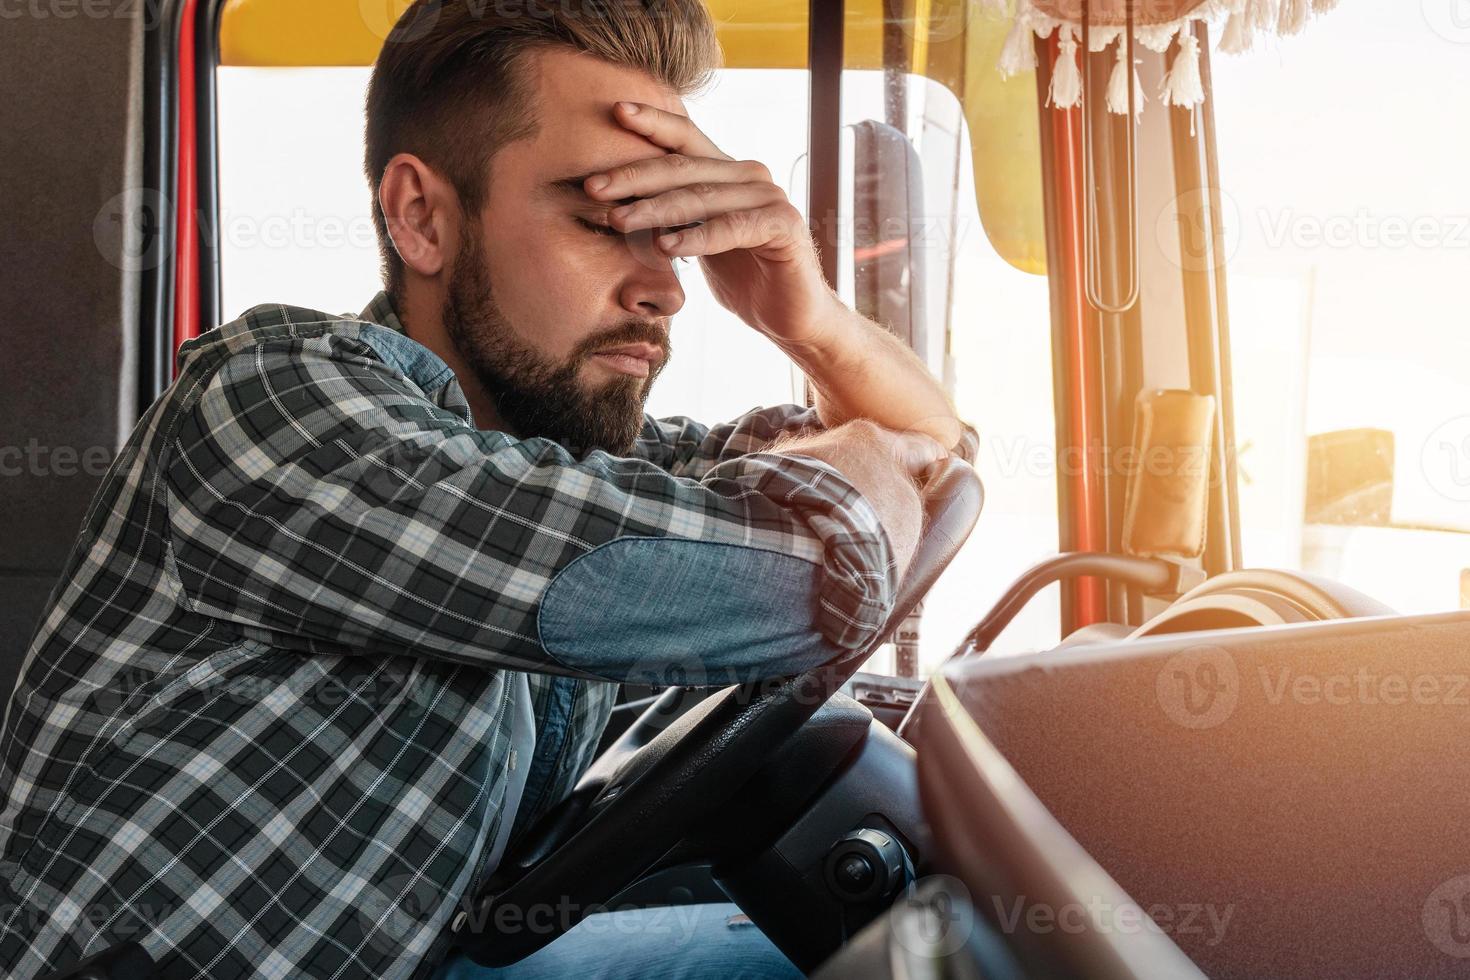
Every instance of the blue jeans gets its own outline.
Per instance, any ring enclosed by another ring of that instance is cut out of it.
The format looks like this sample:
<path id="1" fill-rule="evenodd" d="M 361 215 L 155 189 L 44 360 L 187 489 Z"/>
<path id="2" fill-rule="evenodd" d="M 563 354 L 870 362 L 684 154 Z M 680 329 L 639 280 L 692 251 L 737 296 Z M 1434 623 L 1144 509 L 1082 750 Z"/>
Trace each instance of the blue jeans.
<path id="1" fill-rule="evenodd" d="M 591 915 L 545 947 L 511 966 L 499 968 L 480 967 L 462 954 L 454 954 L 442 964 L 431 980 L 631 980 L 795 980 L 804 976 L 734 904 L 722 903 L 611 911 Z"/>

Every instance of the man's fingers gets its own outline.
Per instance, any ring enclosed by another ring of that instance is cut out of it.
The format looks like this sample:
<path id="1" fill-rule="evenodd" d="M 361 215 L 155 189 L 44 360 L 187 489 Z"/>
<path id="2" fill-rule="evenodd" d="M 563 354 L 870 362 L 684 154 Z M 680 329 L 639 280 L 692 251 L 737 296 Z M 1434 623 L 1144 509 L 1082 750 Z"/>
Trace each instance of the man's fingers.
<path id="1" fill-rule="evenodd" d="M 632 197 L 645 198 L 682 186 L 703 183 L 771 183 L 770 171 L 757 161 L 735 161 L 730 159 L 673 153 L 621 165 L 603 173 L 590 175 L 584 185 L 584 190 L 595 200 L 613 201 Z"/>
<path id="2" fill-rule="evenodd" d="M 614 118 L 626 128 L 671 151 L 692 156 L 710 157 L 727 160 L 732 159 L 725 154 L 686 116 L 669 112 L 647 104 L 631 102 L 617 102 L 614 107 Z"/>
<path id="3" fill-rule="evenodd" d="M 660 235 L 656 242 L 665 255 L 690 257 L 714 255 L 737 249 L 782 248 L 798 243 L 805 229 L 800 213 L 787 201 L 755 209 L 723 214 L 695 227 Z"/>
<path id="4" fill-rule="evenodd" d="M 694 222 L 702 222 L 729 212 L 755 209 L 784 200 L 784 193 L 772 184 L 694 184 L 613 209 L 608 214 L 608 226 L 625 233 L 650 228 L 674 228 Z"/>
<path id="5" fill-rule="evenodd" d="M 949 455 L 948 450 L 932 437 L 921 433 L 907 432 L 898 434 L 895 447 L 901 463 L 912 477 L 926 477 L 929 471 Z"/>

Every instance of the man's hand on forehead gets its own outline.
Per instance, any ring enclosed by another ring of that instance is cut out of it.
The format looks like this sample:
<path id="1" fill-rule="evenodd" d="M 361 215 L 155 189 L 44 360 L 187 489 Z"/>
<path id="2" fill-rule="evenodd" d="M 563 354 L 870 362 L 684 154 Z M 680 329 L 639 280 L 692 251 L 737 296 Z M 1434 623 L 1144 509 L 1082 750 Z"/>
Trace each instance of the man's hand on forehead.
<path id="1" fill-rule="evenodd" d="M 699 257 L 716 299 L 752 326 L 782 343 L 800 346 L 816 343 L 841 306 L 823 280 L 809 231 L 801 215 L 761 162 L 735 160 L 718 148 L 688 117 L 645 104 L 618 102 L 612 110 L 617 123 L 669 151 L 664 155 L 630 163 L 587 177 L 582 189 L 593 201 L 614 202 L 636 199 L 604 211 L 606 225 L 624 234 L 653 230 L 658 250 L 668 257 Z"/>

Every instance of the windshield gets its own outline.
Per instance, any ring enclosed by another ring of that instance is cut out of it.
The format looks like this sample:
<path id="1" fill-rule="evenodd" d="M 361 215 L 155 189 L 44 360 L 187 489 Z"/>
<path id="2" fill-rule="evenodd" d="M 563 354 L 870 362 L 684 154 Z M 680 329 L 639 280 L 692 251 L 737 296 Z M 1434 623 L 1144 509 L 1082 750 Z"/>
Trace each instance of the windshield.
<path id="1" fill-rule="evenodd" d="M 922 317 L 930 340 L 926 354 L 935 375 L 947 379 L 961 416 L 981 430 L 980 469 L 988 488 L 985 519 L 924 607 L 918 669 L 924 675 L 955 647 L 981 608 L 999 595 L 1016 570 L 1057 550 L 1050 325 L 1046 278 L 1013 269 L 992 247 L 979 220 L 969 131 L 954 93 L 929 79 L 906 75 L 902 127 L 920 162 L 922 190 L 908 224 L 924 270 Z M 281 302 L 337 312 L 358 312 L 379 287 L 376 247 L 361 164 L 361 111 L 369 69 L 224 67 L 219 70 L 221 273 L 225 316 L 234 317 L 256 303 Z M 687 303 L 674 320 L 674 357 L 654 388 L 647 407 L 654 416 L 687 415 L 707 424 L 727 420 L 759 406 L 803 401 L 804 382 L 781 351 L 716 303 L 695 263 L 680 266 Z M 717 144 L 766 164 L 797 205 L 806 203 L 807 72 L 794 69 L 727 69 L 707 91 L 687 101 L 690 112 Z M 890 229 L 853 222 L 855 124 L 894 118 L 882 71 L 849 71 L 844 74 L 842 199 L 845 211 L 839 246 L 839 293 L 855 304 L 854 262 L 885 248 Z M 1042 648 L 1058 639 L 1058 598 L 1054 593 L 1039 597 L 1008 632 L 1007 643 L 1019 649 Z M 897 665 L 890 647 L 871 660 L 867 669 L 890 673 Z M 317 147 L 307 168 L 292 148 L 306 143 Z"/>
<path id="2" fill-rule="evenodd" d="M 1453 3 L 1424 3 L 1421 18 L 1396 5 L 1344 4 L 1309 31 L 1242 56 L 1216 58 L 1214 86 L 1227 252 L 1244 563 L 1249 567 L 1286 567 L 1337 578 L 1407 614 L 1470 607 L 1470 340 L 1465 274 L 1470 268 L 1470 130 L 1459 122 L 1470 116 L 1470 18 L 1455 19 Z"/>

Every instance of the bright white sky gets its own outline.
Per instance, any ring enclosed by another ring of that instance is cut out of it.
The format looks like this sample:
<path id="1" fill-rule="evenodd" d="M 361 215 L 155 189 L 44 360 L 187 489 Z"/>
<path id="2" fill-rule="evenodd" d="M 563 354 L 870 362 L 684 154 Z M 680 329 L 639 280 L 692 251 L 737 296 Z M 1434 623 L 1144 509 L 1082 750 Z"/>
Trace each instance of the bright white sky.
<path id="1" fill-rule="evenodd" d="M 1358 427 L 1386 428 L 1396 434 L 1395 522 L 1470 528 L 1470 128 L 1470 2 L 1464 0 L 1344 0 L 1301 35 L 1272 42 L 1244 56 L 1215 55 L 1215 103 L 1223 196 L 1235 246 L 1229 270 L 1238 436 L 1250 482 L 1241 488 L 1247 564 L 1297 564 L 1301 558 L 1300 445 L 1306 434 Z M 1453 535 L 1390 538 L 1359 533 L 1356 551 L 1323 568 L 1406 611 L 1451 608 L 1458 604 L 1458 575 L 1470 565 L 1470 537 Z"/>

